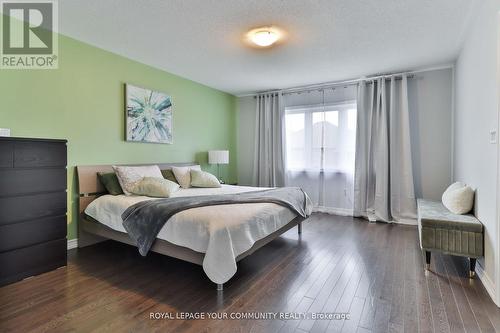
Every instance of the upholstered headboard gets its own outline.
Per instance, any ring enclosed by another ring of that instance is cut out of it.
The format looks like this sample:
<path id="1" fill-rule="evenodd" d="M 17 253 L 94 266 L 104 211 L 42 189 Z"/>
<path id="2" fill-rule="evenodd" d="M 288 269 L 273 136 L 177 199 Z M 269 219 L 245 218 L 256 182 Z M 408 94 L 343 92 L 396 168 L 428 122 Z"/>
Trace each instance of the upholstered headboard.
<path id="1" fill-rule="evenodd" d="M 83 212 L 88 205 L 96 198 L 100 195 L 105 194 L 106 190 L 101 183 L 98 177 L 98 172 L 112 172 L 113 170 L 112 165 L 94 165 L 92 166 L 77 166 L 78 187 L 79 199 L 79 213 Z M 197 165 L 193 162 L 187 162 L 185 163 L 161 163 L 139 164 L 123 164 L 128 166 L 151 165 L 158 165 L 162 170 L 170 168 L 173 166 L 184 166 Z"/>

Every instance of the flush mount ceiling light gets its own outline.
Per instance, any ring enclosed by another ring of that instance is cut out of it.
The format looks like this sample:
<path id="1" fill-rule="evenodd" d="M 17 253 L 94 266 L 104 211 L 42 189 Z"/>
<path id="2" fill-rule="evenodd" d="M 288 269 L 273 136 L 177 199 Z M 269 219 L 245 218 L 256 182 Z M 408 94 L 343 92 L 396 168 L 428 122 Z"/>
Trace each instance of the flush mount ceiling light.
<path id="1" fill-rule="evenodd" d="M 273 27 L 260 27 L 262 28 L 251 29 L 247 34 L 247 38 L 254 44 L 259 47 L 269 47 L 276 43 L 280 38 L 282 34 L 277 28 Z"/>
<path id="2" fill-rule="evenodd" d="M 276 42 L 279 38 L 279 36 L 275 33 L 269 30 L 263 30 L 255 32 L 251 35 L 251 39 L 253 43 L 259 46 L 264 47 L 270 46 Z"/>

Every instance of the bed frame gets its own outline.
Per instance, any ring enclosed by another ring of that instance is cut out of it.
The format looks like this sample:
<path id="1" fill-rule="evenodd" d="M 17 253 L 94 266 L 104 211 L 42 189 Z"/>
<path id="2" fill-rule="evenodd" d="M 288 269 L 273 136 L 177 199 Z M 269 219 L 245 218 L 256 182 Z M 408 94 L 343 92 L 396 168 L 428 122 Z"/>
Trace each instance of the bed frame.
<path id="1" fill-rule="evenodd" d="M 116 231 L 96 221 L 83 212 L 89 204 L 99 196 L 108 193 L 99 180 L 97 174 L 99 172 L 113 172 L 112 165 L 95 165 L 93 166 L 77 166 L 79 201 L 78 244 L 79 248 L 95 244 L 109 239 L 136 246 L 126 233 Z M 151 251 L 200 265 L 202 265 L 204 257 L 204 253 L 197 252 L 185 247 L 176 245 L 164 240 L 157 239 L 150 250 Z M 302 232 L 301 223 L 305 218 L 298 216 L 281 228 L 257 242 L 247 251 L 239 255 L 236 259 L 237 262 L 259 249 L 293 227 L 298 225 L 298 235 Z M 162 169 L 167 169 L 173 166 L 188 166 L 195 165 L 195 163 L 161 163 L 157 165 Z M 217 283 L 217 291 L 223 291 L 223 285 Z M 141 165 L 148 165 L 146 164 L 127 164 L 128 166 Z"/>

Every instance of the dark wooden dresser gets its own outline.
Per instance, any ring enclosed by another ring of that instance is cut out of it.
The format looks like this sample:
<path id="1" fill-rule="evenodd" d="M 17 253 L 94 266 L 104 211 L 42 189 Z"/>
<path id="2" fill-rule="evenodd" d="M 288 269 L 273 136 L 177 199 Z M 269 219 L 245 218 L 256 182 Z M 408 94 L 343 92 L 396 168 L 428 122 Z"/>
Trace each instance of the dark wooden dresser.
<path id="1" fill-rule="evenodd" d="M 67 151 L 66 140 L 33 139 L 29 138 L 0 137 L 0 286 L 66 265 L 67 255 L 67 242 L 66 238 L 67 230 Z"/>

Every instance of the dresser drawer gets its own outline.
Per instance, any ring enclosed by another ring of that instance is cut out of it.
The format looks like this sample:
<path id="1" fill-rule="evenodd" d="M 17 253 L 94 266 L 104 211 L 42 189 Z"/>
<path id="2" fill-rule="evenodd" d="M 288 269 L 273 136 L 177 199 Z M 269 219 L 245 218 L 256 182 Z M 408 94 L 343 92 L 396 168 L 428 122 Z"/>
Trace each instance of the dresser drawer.
<path id="1" fill-rule="evenodd" d="M 0 198 L 0 225 L 15 223 L 44 217 L 66 215 L 66 192 L 57 192 L 55 193 L 50 193 L 12 197 L 4 197 Z"/>
<path id="2" fill-rule="evenodd" d="M 0 285 L 2 285 L 51 270 L 66 265 L 67 247 L 67 243 L 66 238 L 57 240 L 20 249 L 6 252 L 0 253 Z"/>
<path id="3" fill-rule="evenodd" d="M 67 172 L 65 168 L 41 168 L 37 169 L 0 169 L 0 196 L 15 195 L 40 192 L 61 191 L 65 191 L 67 186 Z"/>
<path id="4" fill-rule="evenodd" d="M 6 141 L 8 142 L 0 142 L 0 168 L 12 168 L 13 166 L 14 152 L 13 154 L 14 148 L 14 144 L 11 142 Z"/>
<path id="5" fill-rule="evenodd" d="M 59 239 L 66 237 L 67 231 L 67 220 L 65 215 L 61 216 L 44 218 L 25 222 L 0 226 L 0 252 L 10 251 L 11 250 Z"/>
<path id="6" fill-rule="evenodd" d="M 18 168 L 21 167 L 39 167 L 62 166 L 66 166 L 67 160 L 66 144 L 62 143 L 44 142 L 16 142 L 14 145 L 14 167 Z"/>

